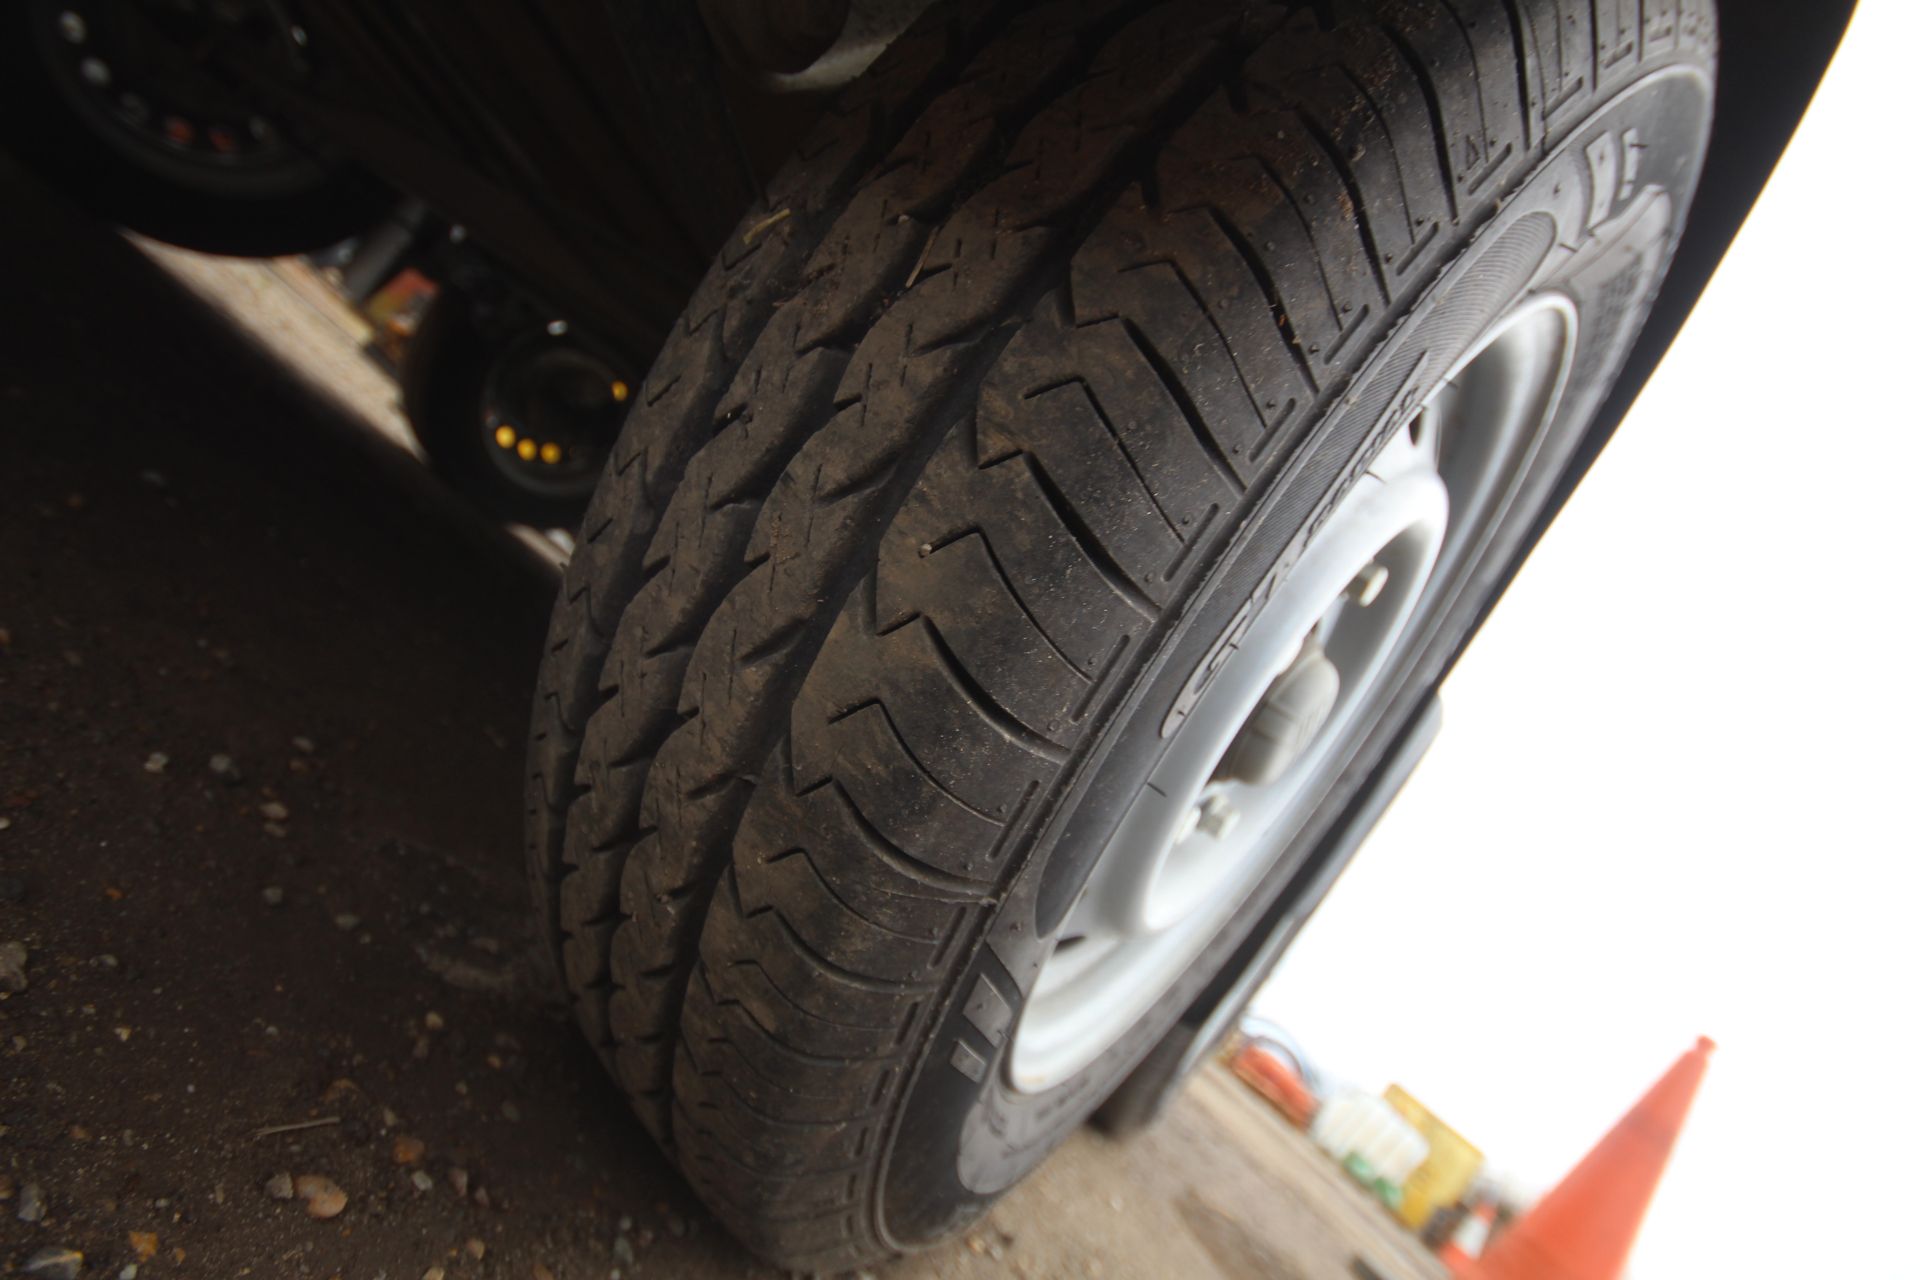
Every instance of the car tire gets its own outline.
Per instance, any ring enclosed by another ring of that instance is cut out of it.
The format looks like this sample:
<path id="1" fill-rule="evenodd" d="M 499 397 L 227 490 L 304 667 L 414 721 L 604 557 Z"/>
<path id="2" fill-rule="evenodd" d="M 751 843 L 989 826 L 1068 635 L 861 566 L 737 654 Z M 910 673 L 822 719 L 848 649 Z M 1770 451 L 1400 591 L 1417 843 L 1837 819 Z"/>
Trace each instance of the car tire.
<path id="1" fill-rule="evenodd" d="M 858 84 L 733 238 L 656 364 L 590 509 L 551 629 L 529 759 L 529 857 L 536 899 L 580 1022 L 646 1122 L 719 1218 L 756 1252 L 787 1267 L 833 1271 L 929 1245 L 970 1223 L 1062 1140 L 1145 1058 L 1246 937 L 1430 690 L 1548 495 L 1631 344 L 1673 246 L 1699 167 L 1710 106 L 1715 24 L 1705 0 L 1662 6 L 1408 1 L 1376 4 L 1081 3 L 933 13 Z M 1159 938 L 1151 979 L 1053 1005 L 1055 964 L 1089 902 Z M 1199 801 L 1277 771 L 1226 872 L 1182 863 Z M 1237 774 L 1258 709 L 1310 727 Z M 1348 582 L 1343 556 L 1376 534 L 1387 492 L 1418 507 Z M 1206 911 L 1155 924 L 1167 884 Z M 1357 586 L 1390 579 L 1381 615 Z M 1201 789 L 1151 800 L 1175 773 Z"/>
<path id="2" fill-rule="evenodd" d="M 246 257 L 269 257 L 315 251 L 365 232 L 394 209 L 393 191 L 312 138 L 276 153 L 270 163 L 197 166 L 183 162 L 165 145 L 115 118 L 110 103 L 98 100 L 55 70 L 55 61 L 84 54 L 56 33 L 64 8 L 47 0 L 20 0 L 0 18 L 0 145 L 31 171 L 95 215 L 149 237 L 199 252 Z"/>

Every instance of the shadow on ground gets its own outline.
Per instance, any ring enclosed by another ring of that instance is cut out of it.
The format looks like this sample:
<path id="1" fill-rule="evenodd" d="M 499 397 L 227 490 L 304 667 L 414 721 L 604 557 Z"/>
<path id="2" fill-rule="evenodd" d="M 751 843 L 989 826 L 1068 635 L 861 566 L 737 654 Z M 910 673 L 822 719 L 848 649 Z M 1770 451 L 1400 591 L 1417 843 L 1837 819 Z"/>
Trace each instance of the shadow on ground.
<path id="1" fill-rule="evenodd" d="M 417 1277 L 436 1264 L 457 1275 L 606 1274 L 633 1247 L 648 1274 L 743 1271 L 750 1264 L 696 1212 L 549 998 L 528 933 L 517 833 L 525 710 L 553 582 L 527 555 L 440 492 L 414 462 L 323 401 L 117 236 L 6 180 L 0 222 L 0 741 L 0 940 L 25 944 L 27 989 L 0 1002 L 0 1236 L 0 1266 L 52 1245 L 84 1250 L 92 1273 L 113 1274 L 155 1243 L 141 1274 Z M 347 1193 L 347 1211 L 324 1224 L 262 1190 L 281 1173 L 325 1175 Z M 395 1163 L 399 1136 L 425 1144 L 418 1164 Z M 258 1129 L 313 1120 L 330 1124 L 261 1139 Z"/>

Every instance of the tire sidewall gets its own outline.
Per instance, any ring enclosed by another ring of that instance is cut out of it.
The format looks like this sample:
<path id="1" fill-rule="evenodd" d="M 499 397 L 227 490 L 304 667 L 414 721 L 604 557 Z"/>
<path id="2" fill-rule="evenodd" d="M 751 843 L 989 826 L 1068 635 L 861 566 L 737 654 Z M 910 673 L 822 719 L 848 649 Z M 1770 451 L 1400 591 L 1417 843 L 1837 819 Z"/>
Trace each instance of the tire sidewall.
<path id="1" fill-rule="evenodd" d="M 909 1249 L 935 1240 L 978 1214 L 1070 1134 L 1152 1049 L 1253 928 L 1470 634 L 1508 571 L 1632 344 L 1667 261 L 1703 157 L 1712 89 L 1704 71 L 1684 66 L 1659 70 L 1625 87 L 1569 131 L 1508 195 L 1481 204 L 1498 210 L 1436 277 L 1273 477 L 1251 489 L 1230 541 L 1202 570 L 1100 714 L 1099 726 L 1020 837 L 1029 850 L 998 908 L 982 920 L 970 960 L 957 970 L 894 1114 L 876 1209 L 877 1230 L 893 1248 Z M 1125 805 L 1165 748 L 1159 729 L 1173 703 L 1274 567 L 1291 565 L 1310 544 L 1319 522 L 1479 334 L 1516 301 L 1543 290 L 1568 295 L 1580 315 L 1571 375 L 1553 420 L 1495 516 L 1472 543 L 1444 595 L 1424 607 L 1399 661 L 1363 708 L 1353 747 L 1279 861 L 1180 980 L 1122 1039 L 1076 1077 L 1042 1094 L 1018 1094 L 1007 1085 L 1006 1058 L 1025 998 L 1051 945 L 1050 931 L 1088 873 Z"/>

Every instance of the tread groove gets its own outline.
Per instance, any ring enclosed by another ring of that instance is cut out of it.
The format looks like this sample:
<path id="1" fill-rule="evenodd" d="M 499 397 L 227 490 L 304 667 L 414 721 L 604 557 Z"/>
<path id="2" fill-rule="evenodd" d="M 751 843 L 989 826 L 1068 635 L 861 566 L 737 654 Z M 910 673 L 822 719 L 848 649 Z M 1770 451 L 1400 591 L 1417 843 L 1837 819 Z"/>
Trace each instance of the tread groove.
<path id="1" fill-rule="evenodd" d="M 1132 319 L 1123 317 L 1118 321 L 1131 342 L 1162 384 L 1166 393 L 1180 411 L 1189 432 L 1205 454 L 1220 478 L 1237 493 L 1243 492 L 1245 486 L 1210 431 L 1206 427 L 1203 415 L 1170 363 Z"/>
<path id="2" fill-rule="evenodd" d="M 1201 206 L 1235 251 L 1261 289 L 1293 364 L 1313 396 L 1319 395 L 1320 386 L 1310 367 L 1286 309 L 1276 282 L 1267 266 L 1254 251 L 1244 234 L 1221 210 L 1212 205 Z M 1289 415 L 1294 406 L 1290 403 L 1279 416 L 1280 421 Z"/>
<path id="3" fill-rule="evenodd" d="M 1158 609 L 1133 582 L 1123 567 L 1108 554 L 1098 538 L 1037 458 L 1023 450 L 1019 457 L 1060 521 L 1070 532 L 1110 588 L 1144 619 L 1153 620 L 1158 614 Z"/>
<path id="4" fill-rule="evenodd" d="M 941 660 L 952 683 L 961 690 L 974 709 L 1001 734 L 1033 754 L 1057 766 L 1065 761 L 1068 750 L 1060 744 L 1032 731 L 1014 716 L 967 670 L 932 620 L 923 616 L 920 621 L 936 653 Z"/>
<path id="5" fill-rule="evenodd" d="M 1321 124 L 1305 110 L 1295 110 L 1295 117 L 1324 153 L 1345 191 L 1352 208 L 1352 217 L 1365 249 L 1365 256 L 1381 300 L 1390 304 L 1392 296 L 1385 273 L 1382 256 L 1365 210 L 1365 199 L 1348 159 L 1341 152 L 1337 143 Z M 1357 319 L 1346 331 L 1350 333 L 1360 327 Z"/>

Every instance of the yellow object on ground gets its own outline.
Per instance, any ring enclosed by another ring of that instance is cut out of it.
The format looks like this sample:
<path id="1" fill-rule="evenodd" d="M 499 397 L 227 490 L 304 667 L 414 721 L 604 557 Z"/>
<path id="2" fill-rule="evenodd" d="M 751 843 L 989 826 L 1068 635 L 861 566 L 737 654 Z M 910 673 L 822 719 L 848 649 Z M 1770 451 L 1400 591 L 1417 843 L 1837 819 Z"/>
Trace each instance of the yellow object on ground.
<path id="1" fill-rule="evenodd" d="M 1397 1214 L 1413 1231 L 1422 1231 L 1435 1211 L 1457 1203 L 1471 1186 L 1484 1161 L 1483 1154 L 1397 1084 L 1387 1088 L 1383 1098 L 1429 1142 L 1428 1157 L 1405 1179 Z"/>

